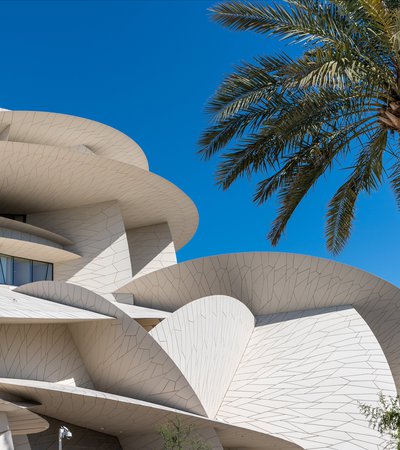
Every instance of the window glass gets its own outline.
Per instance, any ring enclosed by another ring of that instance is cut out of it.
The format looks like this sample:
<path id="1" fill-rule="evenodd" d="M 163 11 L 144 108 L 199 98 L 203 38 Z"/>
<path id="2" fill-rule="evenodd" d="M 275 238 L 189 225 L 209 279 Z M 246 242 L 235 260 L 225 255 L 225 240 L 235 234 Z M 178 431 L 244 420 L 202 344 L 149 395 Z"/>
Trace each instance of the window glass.
<path id="1" fill-rule="evenodd" d="M 47 271 L 46 278 L 43 279 L 45 280 L 52 281 L 53 279 L 53 264 L 49 263 L 47 263 Z"/>
<path id="2" fill-rule="evenodd" d="M 20 258 L 14 258 L 14 285 L 19 286 L 31 282 L 32 278 L 32 261 Z"/>
<path id="3" fill-rule="evenodd" d="M 32 281 L 35 281 L 46 280 L 47 278 L 48 264 L 43 262 L 33 261 L 33 266 Z"/>
<path id="4" fill-rule="evenodd" d="M 36 261 L 0 254 L 0 284 L 14 285 L 18 286 L 24 284 L 36 281 L 49 280 L 53 280 L 53 264 L 44 262 Z"/>
<path id="5" fill-rule="evenodd" d="M 13 258 L 5 255 L 0 255 L 0 284 L 5 284 L 12 285 L 13 283 Z"/>

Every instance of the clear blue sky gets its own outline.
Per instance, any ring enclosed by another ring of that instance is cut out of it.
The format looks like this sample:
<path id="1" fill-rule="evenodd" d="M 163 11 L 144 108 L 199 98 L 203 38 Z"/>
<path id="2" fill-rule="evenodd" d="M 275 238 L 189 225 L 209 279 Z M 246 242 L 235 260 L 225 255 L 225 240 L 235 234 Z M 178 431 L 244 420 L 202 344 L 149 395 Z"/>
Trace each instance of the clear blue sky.
<path id="1" fill-rule="evenodd" d="M 196 142 L 207 122 L 204 112 L 205 103 L 224 76 L 230 72 L 235 64 L 259 54 L 272 53 L 281 47 L 280 43 L 253 34 L 233 33 L 211 22 L 206 9 L 215 2 L 182 0 L 138 1 L 0 1 L 2 23 L 0 30 L 1 42 L 0 108 L 40 110 L 73 114 L 106 123 L 125 132 L 139 143 L 148 157 L 151 169 L 181 187 L 196 202 L 200 215 L 200 226 L 193 240 L 178 253 L 180 261 L 211 254 L 256 250 L 267 251 L 272 249 L 264 237 L 275 213 L 275 204 L 256 207 L 250 202 L 255 182 L 243 180 L 227 192 L 218 191 L 213 182 L 214 162 L 203 163 L 196 154 Z M 350 244 L 336 260 L 363 268 L 400 286 L 400 214 L 396 209 L 393 197 L 387 188 L 369 198 L 365 196 L 359 204 L 356 223 Z M 323 235 L 325 207 L 332 193 L 345 174 L 343 169 L 321 182 L 296 213 L 281 243 L 275 250 L 327 257 Z"/>

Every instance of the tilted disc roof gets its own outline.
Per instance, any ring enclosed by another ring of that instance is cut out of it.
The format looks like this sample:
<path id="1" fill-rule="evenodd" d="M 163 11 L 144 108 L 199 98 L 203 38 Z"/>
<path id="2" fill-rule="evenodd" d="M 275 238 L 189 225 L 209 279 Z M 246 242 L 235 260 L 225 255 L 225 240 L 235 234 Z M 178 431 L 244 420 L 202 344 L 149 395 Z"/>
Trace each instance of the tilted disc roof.
<path id="1" fill-rule="evenodd" d="M 137 143 L 123 133 L 113 128 L 95 121 L 70 115 L 45 112 L 27 111 L 14 111 L 0 110 L 0 139 L 17 142 L 43 144 L 48 145 L 68 147 L 80 146 L 85 147 L 97 155 L 133 165 L 148 171 L 148 162 L 144 153 Z"/>
<path id="2" fill-rule="evenodd" d="M 0 199 L 3 212 L 29 214 L 77 207 L 114 200 L 118 202 L 127 229 L 167 222 L 176 248 L 180 248 L 190 240 L 196 230 L 198 223 L 198 215 L 196 207 L 187 195 L 174 185 L 163 178 L 137 166 L 99 156 L 90 151 L 83 151 L 79 148 L 71 148 L 58 146 L 7 141 L 0 141 L 0 150 L 2 161 L 0 168 Z"/>

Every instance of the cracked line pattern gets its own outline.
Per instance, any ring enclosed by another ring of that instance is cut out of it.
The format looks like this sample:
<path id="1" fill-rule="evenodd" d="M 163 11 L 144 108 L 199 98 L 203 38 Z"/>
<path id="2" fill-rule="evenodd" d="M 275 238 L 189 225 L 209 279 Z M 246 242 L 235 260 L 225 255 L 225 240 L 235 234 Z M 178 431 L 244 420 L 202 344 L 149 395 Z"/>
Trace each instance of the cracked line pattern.
<path id="1" fill-rule="evenodd" d="M 353 308 L 348 306 L 307 311 L 259 316 L 249 344 L 217 415 L 218 419 L 253 429 L 273 433 L 292 440 L 307 450 L 344 449 L 370 450 L 379 448 L 387 441 L 369 427 L 367 421 L 359 411 L 358 401 L 375 404 L 380 391 L 386 394 L 395 395 L 396 389 L 387 363 L 378 342 L 365 322 Z"/>
<path id="2" fill-rule="evenodd" d="M 144 169 L 148 170 L 148 164 L 145 154 L 133 140 L 124 134 L 108 126 L 95 121 L 69 115 L 44 112 L 24 111 L 1 111 L 0 116 L 0 123 L 9 125 L 8 130 L 7 140 L 11 141 L 71 147 L 71 151 L 81 148 L 86 151 L 93 151 L 96 155 L 134 165 Z"/>
<path id="3" fill-rule="evenodd" d="M 121 213 L 116 202 L 107 202 L 86 207 L 46 213 L 28 215 L 29 222 L 40 227 L 47 227 L 59 234 L 71 237 L 74 243 L 68 248 L 82 257 L 78 259 L 54 264 L 54 280 L 67 281 L 84 287 L 113 299 L 110 293 L 132 278 L 128 243 Z"/>
<path id="4" fill-rule="evenodd" d="M 138 305 L 173 311 L 191 301 L 205 296 L 223 294 L 239 299 L 256 315 L 357 303 L 361 301 L 400 300 L 400 290 L 387 282 L 361 270 L 325 259 L 287 253 L 261 252 L 253 252 L 212 256 L 189 261 L 165 268 L 131 281 L 118 292 L 132 293 Z"/>
<path id="5" fill-rule="evenodd" d="M 0 325 L 0 377 L 22 378 L 62 383 L 71 385 L 92 388 L 93 384 L 66 325 L 53 325 L 22 324 L 18 325 Z"/>
<path id="6" fill-rule="evenodd" d="M 400 340 L 400 294 L 400 289 L 375 276 L 355 268 L 325 259 L 293 254 L 256 252 L 213 256 L 185 262 L 148 274 L 130 282 L 118 291 L 133 294 L 137 305 L 173 311 L 195 299 L 214 294 L 229 295 L 242 301 L 255 315 L 259 315 L 344 305 L 349 304 L 353 305 L 366 321 L 377 338 L 387 359 L 397 386 L 400 390 L 400 353 L 397 346 Z"/>
<path id="7" fill-rule="evenodd" d="M 198 218 L 197 210 L 192 201 L 178 188 L 160 176 L 134 166 L 88 154 L 71 152 L 68 148 L 16 142 L 0 141 L 0 150 L 4 163 L 0 168 L 1 173 L 0 182 L 3 210 L 15 211 L 16 205 L 21 213 L 35 213 L 75 208 L 110 201 L 117 201 L 121 210 L 126 228 L 129 229 L 167 222 L 169 226 L 176 248 L 180 248 L 188 242 L 197 228 Z"/>
<path id="8" fill-rule="evenodd" d="M 302 450 L 299 446 L 286 440 L 258 432 L 214 420 L 163 406 L 134 399 L 92 390 L 44 382 L 21 380 L 0 379 L 0 390 L 9 395 L 35 399 L 41 404 L 32 408 L 36 413 L 73 423 L 77 423 L 81 426 L 120 437 L 120 443 L 125 436 L 130 446 L 135 443 L 138 436 L 152 435 L 162 425 L 169 421 L 174 420 L 178 414 L 183 424 L 194 426 L 196 430 L 214 428 L 220 441 L 224 448 L 239 447 L 247 447 L 251 450 L 255 448 L 266 450 Z M 125 438 L 123 447 L 125 450 Z"/>
<path id="9" fill-rule="evenodd" d="M 97 294 L 79 286 L 61 282 L 47 282 L 35 282 L 18 288 L 18 292 L 68 304 L 111 316 L 117 320 L 93 321 L 89 323 L 85 322 L 83 327 L 78 323 L 70 324 L 69 329 L 76 345 L 96 388 L 103 391 L 154 402 L 199 414 L 205 415 L 204 409 L 190 384 L 168 354 L 164 350 L 138 323 L 122 310 L 116 304 Z M 104 321 L 109 324 L 104 326 Z"/>
<path id="10" fill-rule="evenodd" d="M 254 317 L 245 305 L 238 300 L 225 296 L 211 296 L 194 301 L 176 311 L 151 330 L 150 334 L 164 349 L 178 366 L 196 393 L 210 419 L 215 416 L 247 345 L 254 328 Z"/>

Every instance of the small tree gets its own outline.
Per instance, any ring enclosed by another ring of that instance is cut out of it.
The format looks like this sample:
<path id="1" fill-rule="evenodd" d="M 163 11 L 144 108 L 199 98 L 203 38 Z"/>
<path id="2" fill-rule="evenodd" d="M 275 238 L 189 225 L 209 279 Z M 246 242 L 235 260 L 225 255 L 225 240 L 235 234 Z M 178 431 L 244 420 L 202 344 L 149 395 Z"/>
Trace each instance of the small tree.
<path id="1" fill-rule="evenodd" d="M 174 420 L 169 421 L 160 427 L 159 433 L 163 441 L 163 450 L 211 450 L 210 445 L 204 442 L 194 431 L 193 425 L 187 425 L 183 424 L 180 418 L 177 415 Z"/>
<path id="2" fill-rule="evenodd" d="M 399 396 L 395 397 L 384 396 L 381 392 L 379 395 L 379 404 L 375 407 L 365 404 L 360 404 L 360 410 L 367 418 L 372 428 L 389 437 L 390 441 L 385 448 L 392 448 L 398 450 L 400 450 L 400 401 Z"/>

